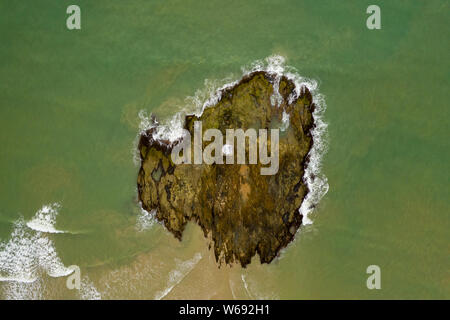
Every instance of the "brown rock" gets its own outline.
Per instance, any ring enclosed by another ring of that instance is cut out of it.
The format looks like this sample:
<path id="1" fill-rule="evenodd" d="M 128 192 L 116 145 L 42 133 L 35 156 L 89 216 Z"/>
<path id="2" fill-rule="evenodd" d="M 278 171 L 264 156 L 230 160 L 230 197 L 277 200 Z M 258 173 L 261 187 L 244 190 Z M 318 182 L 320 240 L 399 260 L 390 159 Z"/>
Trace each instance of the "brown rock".
<path id="1" fill-rule="evenodd" d="M 216 260 L 220 263 L 224 261 L 229 264 L 239 262 L 244 268 L 257 252 L 262 263 L 270 263 L 277 255 L 279 251 L 293 239 L 302 222 L 302 216 L 298 210 L 308 190 L 303 178 L 308 153 L 313 143 L 310 131 L 313 126 L 312 114 L 314 107 L 311 95 L 307 88 L 302 88 L 299 98 L 295 94 L 295 83 L 282 76 L 279 85 L 279 91 L 283 102 L 278 106 L 272 106 L 271 101 L 275 79 L 272 75 L 262 71 L 247 75 L 236 85 L 223 91 L 221 99 L 216 105 L 206 108 L 201 116 L 186 116 L 185 127 L 194 136 L 193 129 L 194 121 L 202 121 L 203 131 L 210 128 L 219 129 L 225 137 L 225 129 L 272 128 L 279 128 L 282 122 L 282 115 L 285 111 L 289 116 L 289 127 L 280 133 L 279 150 L 279 169 L 277 174 L 264 176 L 260 174 L 261 164 L 185 164 L 175 165 L 170 157 L 172 148 L 179 142 L 159 141 L 153 137 L 156 128 L 151 129 L 141 136 L 139 147 L 141 158 L 141 166 L 138 177 L 138 193 L 144 209 L 148 210 L 157 209 L 156 218 L 164 223 L 166 228 L 181 240 L 184 228 L 188 221 L 194 221 L 199 224 L 205 235 L 213 241 Z M 289 97 L 293 102 L 289 104 Z M 203 142 L 204 147 L 208 144 Z"/>

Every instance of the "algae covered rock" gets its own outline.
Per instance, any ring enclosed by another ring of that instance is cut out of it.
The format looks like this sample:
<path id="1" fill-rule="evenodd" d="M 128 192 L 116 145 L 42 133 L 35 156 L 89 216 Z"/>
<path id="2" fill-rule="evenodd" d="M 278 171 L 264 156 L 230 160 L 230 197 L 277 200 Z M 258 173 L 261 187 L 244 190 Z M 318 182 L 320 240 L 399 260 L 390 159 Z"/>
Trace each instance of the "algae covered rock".
<path id="1" fill-rule="evenodd" d="M 245 144 L 246 162 L 230 164 L 215 162 L 211 164 L 203 163 L 199 164 L 189 163 L 176 164 L 171 152 L 182 143 L 192 144 L 186 152 L 194 153 L 193 141 L 186 140 L 186 135 L 174 142 L 156 139 L 157 125 L 141 135 L 139 145 L 141 164 L 137 180 L 139 200 L 146 211 L 156 209 L 155 217 L 181 241 L 184 228 L 189 220 L 196 222 L 213 244 L 216 261 L 228 263 L 239 262 L 244 268 L 257 252 L 262 263 L 270 263 L 277 255 L 294 237 L 302 222 L 302 216 L 298 211 L 308 191 L 303 178 L 309 152 L 313 144 L 311 132 L 314 125 L 313 116 L 314 105 L 310 92 L 303 86 L 298 94 L 293 82 L 285 77 L 279 78 L 262 70 L 245 76 L 237 84 L 222 90 L 218 103 L 205 109 L 201 116 L 189 115 L 185 117 L 184 127 L 194 138 L 195 124 L 201 122 L 203 132 L 209 129 L 218 129 L 225 138 L 227 129 L 279 130 L 278 155 L 278 169 L 275 174 L 261 175 L 261 169 L 269 166 L 258 161 L 255 165 L 250 163 L 249 143 Z M 205 149 L 210 142 L 203 139 L 201 146 Z M 274 143 L 269 139 L 268 146 Z"/>

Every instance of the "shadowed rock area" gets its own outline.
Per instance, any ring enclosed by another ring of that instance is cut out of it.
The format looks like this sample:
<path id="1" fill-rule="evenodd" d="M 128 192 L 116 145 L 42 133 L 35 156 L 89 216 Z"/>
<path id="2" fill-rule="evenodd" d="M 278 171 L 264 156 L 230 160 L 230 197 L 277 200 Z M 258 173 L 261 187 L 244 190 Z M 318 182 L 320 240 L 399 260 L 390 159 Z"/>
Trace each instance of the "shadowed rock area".
<path id="1" fill-rule="evenodd" d="M 282 76 L 279 83 L 279 104 L 275 105 L 271 104 L 271 97 L 274 93 L 275 76 L 262 71 L 249 74 L 241 79 L 239 83 L 222 91 L 221 98 L 216 105 L 206 108 L 200 117 L 190 115 L 185 117 L 185 127 L 194 138 L 194 121 L 202 121 L 203 131 L 212 128 L 219 129 L 225 138 L 225 129 L 274 129 L 283 127 L 283 112 L 289 116 L 289 126 L 284 131 L 280 130 L 279 149 L 279 171 L 274 175 L 261 175 L 260 168 L 269 165 L 255 164 L 248 164 L 248 143 L 247 147 L 247 164 L 185 164 L 175 165 L 171 158 L 171 150 L 180 140 L 172 143 L 168 141 L 155 139 L 154 134 L 157 127 L 148 130 L 141 136 L 139 144 L 141 163 L 137 181 L 139 198 L 144 209 L 148 211 L 156 209 L 156 216 L 175 237 L 181 240 L 184 229 L 188 221 L 194 221 L 202 228 L 204 235 L 212 241 L 217 262 L 231 264 L 237 261 L 244 267 L 251 262 L 251 258 L 258 252 L 261 263 L 270 263 L 277 255 L 294 237 L 302 222 L 302 216 L 298 210 L 308 191 L 303 179 L 307 156 L 313 143 L 310 131 L 314 126 L 312 114 L 314 107 L 311 95 L 307 88 L 302 87 L 300 96 L 296 96 L 294 83 Z M 203 148 L 207 146 L 209 142 L 203 142 Z"/>

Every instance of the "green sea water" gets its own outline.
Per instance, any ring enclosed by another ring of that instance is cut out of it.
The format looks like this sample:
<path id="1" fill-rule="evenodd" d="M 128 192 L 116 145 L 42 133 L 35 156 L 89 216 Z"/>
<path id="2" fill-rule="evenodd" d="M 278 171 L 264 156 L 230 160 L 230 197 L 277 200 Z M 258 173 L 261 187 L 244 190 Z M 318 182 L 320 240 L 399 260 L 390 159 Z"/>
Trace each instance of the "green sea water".
<path id="1" fill-rule="evenodd" d="M 81 7 L 81 30 L 66 30 L 66 9 L 73 1 L 0 1 L 0 242 L 0 270 L 5 273 L 16 265 L 21 276 L 29 270 L 20 264 L 20 255 L 40 257 L 33 249 L 17 251 L 4 246 L 20 243 L 14 231 L 18 220 L 30 221 L 45 204 L 60 203 L 55 228 L 69 232 L 37 235 L 51 241 L 55 255 L 64 266 L 79 265 L 86 290 L 80 293 L 65 288 L 65 277 L 53 278 L 44 273 L 32 283 L 0 281 L 0 298 L 90 298 L 93 292 L 103 298 L 200 298 L 381 299 L 450 298 L 449 147 L 449 1 L 309 1 L 291 0 L 269 1 L 193 1 L 189 0 L 141 1 L 75 1 Z M 328 124 L 328 151 L 323 158 L 322 172 L 328 177 L 329 190 L 311 216 L 314 223 L 304 227 L 276 261 L 261 266 L 255 258 L 247 270 L 237 266 L 218 269 L 198 227 L 189 225 L 182 242 L 178 242 L 158 223 L 142 230 L 141 213 L 136 200 L 137 167 L 133 160 L 140 120 L 138 114 L 141 109 L 165 119 L 180 111 L 188 97 L 205 87 L 205 80 L 239 79 L 242 67 L 275 54 L 285 57 L 287 65 L 295 67 L 300 75 L 317 80 L 327 106 L 324 119 Z M 381 30 L 368 30 L 366 8 L 375 3 L 381 7 Z M 381 290 L 369 290 L 366 285 L 368 265 L 379 265 L 381 272 Z M 16 253 L 6 258 L 6 251 Z"/>

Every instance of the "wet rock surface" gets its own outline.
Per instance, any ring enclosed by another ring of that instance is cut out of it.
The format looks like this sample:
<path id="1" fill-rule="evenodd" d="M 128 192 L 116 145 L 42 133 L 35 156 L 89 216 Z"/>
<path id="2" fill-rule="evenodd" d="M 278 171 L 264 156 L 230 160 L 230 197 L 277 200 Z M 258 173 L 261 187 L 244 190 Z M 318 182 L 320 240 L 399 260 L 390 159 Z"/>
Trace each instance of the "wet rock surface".
<path id="1" fill-rule="evenodd" d="M 201 116 L 190 115 L 185 117 L 185 127 L 194 137 L 194 121 L 202 121 L 203 131 L 212 128 L 219 129 L 225 138 L 225 129 L 272 129 L 281 128 L 279 140 L 279 171 L 274 175 L 261 175 L 260 168 L 268 166 L 260 164 L 207 164 L 174 164 L 171 157 L 171 151 L 180 141 L 159 140 L 154 137 L 158 127 L 151 128 L 141 135 L 139 145 L 141 164 L 137 180 L 139 200 L 146 211 L 156 209 L 155 217 L 177 238 L 181 240 L 184 228 L 189 221 L 195 221 L 202 229 L 205 236 L 211 240 L 216 259 L 220 263 L 239 263 L 244 267 L 251 262 L 252 257 L 257 253 L 262 263 L 270 263 L 277 255 L 294 237 L 302 222 L 302 216 L 298 211 L 308 191 L 303 179 L 308 154 L 313 144 L 311 133 L 314 123 L 312 114 L 314 107 L 311 94 L 304 86 L 297 96 L 294 83 L 283 76 L 279 79 L 278 94 L 274 93 L 277 81 L 274 75 L 259 71 L 245 76 L 235 85 L 222 91 L 220 100 L 215 105 L 205 108 Z M 288 128 L 283 128 L 283 120 L 288 116 Z M 203 142 L 204 147 L 209 143 Z"/>

